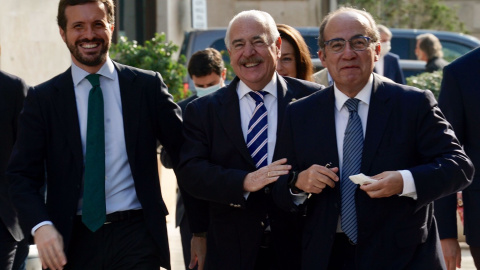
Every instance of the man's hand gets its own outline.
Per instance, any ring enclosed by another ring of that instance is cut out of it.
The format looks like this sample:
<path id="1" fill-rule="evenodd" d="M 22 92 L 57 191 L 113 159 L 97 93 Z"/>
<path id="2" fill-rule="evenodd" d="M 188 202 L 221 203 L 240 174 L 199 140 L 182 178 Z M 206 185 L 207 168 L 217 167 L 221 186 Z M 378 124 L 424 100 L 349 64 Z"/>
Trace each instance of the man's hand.
<path id="1" fill-rule="evenodd" d="M 198 270 L 203 270 L 205 261 L 206 253 L 206 249 L 207 241 L 206 237 L 201 237 L 193 236 L 191 240 L 191 258 L 189 266 L 189 269 L 193 269 L 198 262 Z"/>
<path id="2" fill-rule="evenodd" d="M 285 157 L 272 163 L 255 171 L 248 174 L 245 178 L 243 186 L 245 191 L 252 192 L 258 191 L 267 185 L 278 180 L 279 176 L 288 174 L 290 169 L 291 169 L 291 165 L 284 164 L 288 161 Z"/>
<path id="3" fill-rule="evenodd" d="M 441 244 L 445 262 L 448 270 L 454 270 L 461 267 L 461 250 L 458 242 L 457 239 L 453 238 L 446 238 L 448 239 L 443 239 L 441 240 Z"/>
<path id="4" fill-rule="evenodd" d="M 371 177 L 371 178 L 380 181 L 369 184 L 361 185 L 360 189 L 364 191 L 372 198 L 382 198 L 400 194 L 403 192 L 403 179 L 401 173 L 397 171 L 387 171 L 379 174 Z"/>
<path id="5" fill-rule="evenodd" d="M 54 226 L 50 225 L 44 225 L 37 229 L 34 234 L 34 241 L 37 247 L 39 257 L 42 263 L 42 268 L 44 269 L 48 268 L 54 270 L 61 269 L 65 266 L 67 262 L 66 257 L 63 250 L 63 238 L 55 228 Z"/>
<path id="6" fill-rule="evenodd" d="M 306 170 L 299 173 L 297 181 L 295 185 L 298 188 L 308 193 L 312 193 L 317 194 L 321 193 L 326 186 L 330 186 L 331 188 L 335 188 L 335 182 L 339 182 L 339 178 L 336 174 L 338 171 L 338 167 L 330 168 L 314 164 Z"/>

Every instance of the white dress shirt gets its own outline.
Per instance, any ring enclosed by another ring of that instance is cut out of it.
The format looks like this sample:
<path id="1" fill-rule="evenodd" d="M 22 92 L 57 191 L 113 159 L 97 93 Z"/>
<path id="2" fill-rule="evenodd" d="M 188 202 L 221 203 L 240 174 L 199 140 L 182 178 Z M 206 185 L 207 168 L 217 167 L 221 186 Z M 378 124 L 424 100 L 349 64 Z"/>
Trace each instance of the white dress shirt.
<path id="1" fill-rule="evenodd" d="M 269 164 L 272 162 L 274 149 L 275 149 L 276 139 L 278 111 L 277 92 L 277 73 L 274 74 L 271 81 L 261 90 L 269 93 L 264 96 L 264 104 L 267 110 L 268 125 L 267 129 L 268 137 L 268 144 L 267 163 Z M 252 91 L 246 84 L 241 81 L 237 85 L 237 92 L 239 100 L 241 123 L 242 130 L 245 142 L 247 141 L 248 126 L 256 105 L 255 101 L 248 93 Z M 245 192 L 245 198 L 247 198 L 249 193 Z"/>

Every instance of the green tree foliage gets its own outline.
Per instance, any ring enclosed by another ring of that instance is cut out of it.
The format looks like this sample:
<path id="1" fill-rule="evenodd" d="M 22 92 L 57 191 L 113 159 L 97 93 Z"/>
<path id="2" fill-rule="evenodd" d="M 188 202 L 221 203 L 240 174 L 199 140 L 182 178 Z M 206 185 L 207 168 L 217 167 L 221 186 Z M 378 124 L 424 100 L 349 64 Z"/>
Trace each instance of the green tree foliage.
<path id="1" fill-rule="evenodd" d="M 422 73 L 416 76 L 411 76 L 407 78 L 406 77 L 407 83 L 407 85 L 413 86 L 418 88 L 421 89 L 425 90 L 427 89 L 433 92 L 434 96 L 438 99 L 438 98 L 440 91 L 441 84 L 443 76 L 443 72 L 441 71 L 436 71 L 432 73 L 427 72 L 423 73 Z"/>
<path id="2" fill-rule="evenodd" d="M 185 60 L 184 56 L 181 56 L 180 60 L 176 61 L 172 59 L 172 55 L 180 48 L 172 42 L 166 42 L 165 33 L 157 34 L 151 40 L 147 40 L 143 46 L 138 44 L 136 40 L 130 41 L 125 37 L 121 37 L 119 42 L 116 44 L 112 44 L 110 51 L 110 57 L 120 63 L 143 69 L 157 71 L 162 75 L 165 83 L 168 87 L 169 92 L 173 95 L 175 101 L 183 99 L 188 94 L 184 91 L 183 80 L 188 72 L 183 64 Z"/>
<path id="3" fill-rule="evenodd" d="M 441 0 L 339 0 L 339 5 L 346 6 L 353 6 L 359 8 L 364 9 L 373 15 L 377 22 L 393 28 L 426 29 L 460 32 L 466 33 L 465 24 L 459 21 L 455 7 L 451 8 L 443 4 Z"/>

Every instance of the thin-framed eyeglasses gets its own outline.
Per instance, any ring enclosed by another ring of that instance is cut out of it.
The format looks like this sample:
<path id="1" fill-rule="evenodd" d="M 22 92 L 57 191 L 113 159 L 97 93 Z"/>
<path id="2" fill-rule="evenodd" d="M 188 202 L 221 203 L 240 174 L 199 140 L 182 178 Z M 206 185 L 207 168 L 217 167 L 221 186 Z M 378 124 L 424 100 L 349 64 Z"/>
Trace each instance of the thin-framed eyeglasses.
<path id="1" fill-rule="evenodd" d="M 347 40 L 349 42 L 351 48 L 355 51 L 363 51 L 367 49 L 369 47 L 371 39 L 370 37 L 362 36 L 356 36 L 348 40 L 342 39 L 344 38 L 337 38 L 329 40 L 324 42 L 326 48 L 330 51 L 334 53 L 340 53 L 344 51 L 346 45 Z"/>

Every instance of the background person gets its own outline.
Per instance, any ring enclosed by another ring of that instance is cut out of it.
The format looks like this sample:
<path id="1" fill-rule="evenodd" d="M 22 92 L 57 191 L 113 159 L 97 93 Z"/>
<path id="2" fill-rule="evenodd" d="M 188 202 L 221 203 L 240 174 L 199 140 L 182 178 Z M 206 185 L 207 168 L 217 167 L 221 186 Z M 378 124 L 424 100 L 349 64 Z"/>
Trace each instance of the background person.
<path id="1" fill-rule="evenodd" d="M 477 104 L 480 100 L 480 82 L 477 78 L 480 73 L 480 48 L 477 48 L 452 62 L 444 68 L 439 100 L 439 105 L 446 118 L 452 125 L 461 144 L 477 169 L 471 185 L 462 191 L 464 214 L 464 233 L 477 269 L 480 269 L 480 182 L 478 170 L 480 166 L 480 119 L 480 108 Z M 442 247 L 448 270 L 460 267 L 461 251 L 457 238 L 457 194 L 452 194 L 435 202 L 435 216 L 437 220 Z"/>
<path id="2" fill-rule="evenodd" d="M 277 24 L 277 28 L 282 39 L 281 54 L 279 61 L 277 63 L 277 73 L 282 76 L 287 76 L 309 81 L 313 81 L 312 75 L 314 70 L 308 47 L 300 33 L 294 28 L 288 25 L 282 24 Z"/>
<path id="3" fill-rule="evenodd" d="M 425 68 L 426 72 L 433 72 L 439 70 L 443 70 L 441 69 L 449 63 L 443 59 L 443 55 L 442 46 L 438 38 L 430 33 L 426 33 L 417 36 L 417 41 L 416 46 L 415 53 L 418 59 L 426 62 Z"/>
<path id="4" fill-rule="evenodd" d="M 28 87 L 22 79 L 2 71 L 0 71 L 0 130 L 0 165 L 0 262 L 0 269 L 11 270 L 25 269 L 25 261 L 29 252 L 29 244 L 27 238 L 24 239 L 22 231 L 18 222 L 17 214 L 8 196 L 8 186 L 5 174 L 7 166 L 17 134 L 17 125 L 18 117 L 23 106 L 24 97 Z"/>
<path id="5" fill-rule="evenodd" d="M 112 0 L 60 0 L 57 19 L 61 36 L 71 53 L 72 65 L 67 71 L 29 90 L 19 121 L 18 135 L 7 172 L 11 186 L 12 201 L 17 209 L 24 235 L 33 236 L 43 267 L 53 269 L 98 269 L 107 266 L 112 269 L 149 269 L 170 268 L 170 260 L 165 216 L 167 212 L 160 190 L 156 146 L 158 140 L 170 154 L 174 168 L 178 163 L 178 154 L 183 142 L 181 112 L 168 92 L 160 74 L 152 71 L 145 71 L 113 62 L 108 55 L 114 24 L 114 8 Z M 46 181 L 48 192 L 45 200 L 39 189 Z"/>
<path id="6" fill-rule="evenodd" d="M 322 88 L 320 85 L 288 77 L 282 77 L 275 71 L 280 54 L 282 40 L 272 17 L 266 12 L 252 10 L 239 13 L 229 23 L 225 38 L 225 43 L 229 53 L 233 70 L 237 77 L 227 86 L 209 95 L 195 100 L 188 104 L 184 116 L 184 134 L 187 139 L 181 154 L 182 159 L 179 174 L 180 184 L 192 195 L 210 202 L 210 216 L 207 239 L 206 269 L 263 269 L 294 269 L 298 266 L 300 247 L 297 242 L 290 245 L 277 244 L 276 239 L 286 235 L 276 235 L 276 228 L 285 225 L 276 223 L 276 211 L 270 197 L 271 183 L 275 181 L 279 175 L 287 173 L 290 166 L 285 164 L 287 160 L 274 157 L 277 132 L 280 132 L 284 109 L 290 101 L 306 96 Z"/>
<path id="7" fill-rule="evenodd" d="M 374 20 L 368 12 L 350 8 L 340 8 L 326 16 L 320 26 L 319 55 L 323 65 L 327 67 L 334 81 L 334 85 L 295 102 L 287 107 L 284 126 L 278 140 L 278 155 L 286 157 L 293 167 L 289 176 L 282 176 L 274 186 L 273 195 L 277 204 L 287 211 L 305 211 L 306 217 L 303 238 L 302 262 L 301 269 L 445 269 L 441 254 L 432 201 L 463 188 L 469 184 L 475 170 L 456 139 L 450 125 L 443 117 L 431 92 L 397 84 L 372 72 L 380 51 L 379 34 Z M 377 182 L 360 186 L 354 184 L 348 177 L 360 173 L 370 176 Z"/>
<path id="8" fill-rule="evenodd" d="M 377 62 L 375 62 L 375 67 L 374 72 L 390 79 L 397 83 L 401 84 L 405 84 L 405 79 L 401 68 L 399 62 L 399 56 L 390 52 L 391 48 L 391 44 L 392 34 L 390 30 L 386 26 L 382 25 L 377 25 L 380 35 L 380 39 L 381 49 L 379 57 Z"/>
<path id="9" fill-rule="evenodd" d="M 185 209 L 184 199 L 185 195 L 182 196 L 185 192 L 178 191 L 177 195 L 176 212 L 176 227 L 180 226 L 180 231 L 184 260 L 186 269 L 197 269 L 196 264 L 203 265 L 206 253 L 206 233 L 208 229 L 209 209 L 207 201 L 191 198 L 192 203 L 188 204 L 193 209 Z M 184 113 L 187 104 L 196 99 L 211 93 L 225 86 L 226 72 L 227 72 L 220 52 L 213 48 L 209 48 L 195 52 L 191 57 L 188 64 L 188 72 L 194 83 L 196 92 L 197 93 L 177 103 Z M 161 157 L 161 161 L 166 168 L 172 168 L 171 162 L 165 150 L 162 147 Z"/>

